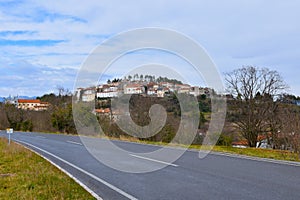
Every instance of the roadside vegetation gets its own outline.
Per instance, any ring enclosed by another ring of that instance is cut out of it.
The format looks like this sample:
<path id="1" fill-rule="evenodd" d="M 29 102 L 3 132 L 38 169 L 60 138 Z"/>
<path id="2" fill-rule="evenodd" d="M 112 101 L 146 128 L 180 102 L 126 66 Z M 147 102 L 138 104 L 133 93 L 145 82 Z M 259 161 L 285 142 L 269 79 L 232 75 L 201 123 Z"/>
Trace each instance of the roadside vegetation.
<path id="1" fill-rule="evenodd" d="M 24 110 L 16 108 L 16 106 L 9 104 L 0 103 L 0 130 L 3 130 L 9 127 L 14 129 L 16 131 L 28 131 L 45 132 L 73 134 L 77 134 L 73 119 L 72 112 L 72 97 L 70 92 L 62 87 L 58 87 L 58 94 L 50 93 L 37 98 L 42 101 L 49 102 L 50 106 L 48 110 L 42 111 Z"/>
<path id="2" fill-rule="evenodd" d="M 225 74 L 225 79 L 227 90 L 227 114 L 224 128 L 216 146 L 224 146 L 217 150 L 250 155 L 293 160 L 299 160 L 300 152 L 300 97 L 286 93 L 288 87 L 279 73 L 273 70 L 251 66 L 244 66 Z M 150 123 L 149 109 L 152 105 L 159 104 L 163 106 L 167 113 L 166 123 L 158 133 L 148 138 L 141 138 L 138 131 L 130 133 L 136 137 L 131 137 L 119 127 L 117 121 L 121 121 L 119 116 L 113 114 L 111 107 L 112 98 L 98 98 L 84 106 L 85 102 L 78 103 L 79 108 L 75 113 L 79 114 L 83 120 L 78 123 L 89 136 L 103 136 L 113 138 L 135 140 L 147 143 L 170 143 L 177 133 L 182 116 L 194 115 L 196 113 L 181 113 L 181 106 L 178 99 L 181 94 L 170 92 L 162 98 L 137 94 L 130 97 L 129 106 L 130 117 L 134 123 L 140 126 L 144 126 Z M 9 127 L 22 131 L 52 132 L 56 133 L 77 134 L 72 112 L 77 107 L 72 107 L 72 94 L 66 89 L 59 87 L 58 94 L 46 94 L 40 97 L 42 101 L 49 102 L 51 106 L 47 111 L 39 111 L 20 110 L 13 106 L 0 103 L 0 130 Z M 211 95 L 215 92 L 210 88 L 210 92 L 197 96 L 200 120 L 197 133 L 192 145 L 200 146 L 208 130 L 211 114 Z M 156 78 L 149 75 L 136 75 L 128 78 L 138 81 L 153 80 Z M 241 142 L 251 148 L 242 149 L 232 148 L 233 142 Z M 91 104 L 95 104 L 95 109 L 108 109 L 109 113 L 96 113 L 92 108 Z M 181 83 L 174 80 L 160 77 L 156 81 L 163 81 Z M 104 133 L 100 134 L 99 128 L 94 126 L 100 124 Z M 268 150 L 256 150 L 256 147 L 268 148 Z M 110 83 L 118 82 L 122 79 L 113 79 Z M 293 157 L 298 153 L 298 158 Z M 91 125 L 91 129 L 85 128 Z M 265 156 L 263 152 L 267 152 Z"/>
<path id="3" fill-rule="evenodd" d="M 280 160 L 291 161 L 295 161 L 299 162 L 300 161 L 299 156 L 298 154 L 287 150 L 275 150 L 271 149 L 251 148 L 237 148 L 229 146 L 215 146 L 213 149 L 213 151 L 226 153 L 231 153 L 235 154 L 251 156 L 256 157 L 273 159 Z M 199 146 L 191 146 L 191 148 L 194 148 L 199 149 Z"/>
<path id="4" fill-rule="evenodd" d="M 91 195 L 72 179 L 45 160 L 34 153 L 17 144 L 12 142 L 9 146 L 6 139 L 0 137 L 0 199 L 22 199 L 26 200 L 35 199 L 94 199 Z"/>
<path id="5" fill-rule="evenodd" d="M 249 148 L 240 148 L 229 146 L 219 145 L 215 145 L 217 146 L 214 146 L 212 151 L 215 152 L 227 153 L 241 155 L 263 158 L 265 158 L 278 160 L 291 161 L 300 162 L 300 159 L 298 154 L 294 152 L 286 150 L 263 149 L 259 148 L 247 147 Z M 109 137 L 105 137 L 105 138 L 113 140 L 118 140 L 132 142 L 146 144 L 163 146 L 167 145 L 177 147 L 189 148 L 190 149 L 198 150 L 203 146 L 199 145 L 193 145 L 173 144 L 162 142 L 156 142 L 152 141 L 140 140 L 136 138 L 126 136 L 122 136 L 119 138 Z"/>

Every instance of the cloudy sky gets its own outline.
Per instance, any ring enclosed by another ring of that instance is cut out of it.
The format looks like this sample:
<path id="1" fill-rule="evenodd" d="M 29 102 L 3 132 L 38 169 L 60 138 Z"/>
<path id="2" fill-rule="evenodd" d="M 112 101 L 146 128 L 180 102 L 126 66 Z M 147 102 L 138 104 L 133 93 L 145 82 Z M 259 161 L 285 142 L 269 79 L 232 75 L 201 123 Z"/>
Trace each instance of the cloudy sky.
<path id="1" fill-rule="evenodd" d="M 204 47 L 218 68 L 220 73 L 224 73 L 245 65 L 253 65 L 277 70 L 283 77 L 290 87 L 289 93 L 300 95 L 300 68 L 299 64 L 300 52 L 300 1 L 296 0 L 283 1 L 279 0 L 209 0 L 205 1 L 197 0 L 159 0 L 143 1 L 89 0 L 85 1 L 69 0 L 60 1 L 32 0 L 0 0 L 0 96 L 17 95 L 41 95 L 54 91 L 58 85 L 72 90 L 78 71 L 91 52 L 104 41 L 121 32 L 133 29 L 147 27 L 154 27 L 170 29 L 184 34 L 191 38 Z M 154 62 L 165 65 L 164 60 L 173 60 L 167 65 L 176 65 L 178 73 L 185 72 L 188 77 L 189 68 L 183 63 L 165 53 L 141 51 L 136 54 L 129 54 L 126 61 L 119 60 L 121 64 L 135 66 L 150 63 L 152 54 Z M 123 68 L 115 67 L 106 73 L 106 77 L 112 77 L 126 73 Z M 199 82 L 192 72 L 190 78 L 191 85 Z M 130 63 L 135 60 L 140 62 Z"/>

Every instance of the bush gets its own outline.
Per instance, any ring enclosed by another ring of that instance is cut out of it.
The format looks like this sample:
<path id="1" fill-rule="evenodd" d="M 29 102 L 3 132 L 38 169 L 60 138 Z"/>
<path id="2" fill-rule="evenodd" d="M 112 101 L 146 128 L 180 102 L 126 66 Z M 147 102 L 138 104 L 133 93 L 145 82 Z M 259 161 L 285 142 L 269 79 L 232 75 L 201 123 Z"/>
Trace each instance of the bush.
<path id="1" fill-rule="evenodd" d="M 223 146 L 231 146 L 232 144 L 233 139 L 232 136 L 229 136 L 222 133 L 219 138 L 216 145 Z"/>
<path id="2" fill-rule="evenodd" d="M 28 120 L 27 120 L 21 123 L 21 130 L 24 131 L 32 131 L 33 129 L 33 125 L 32 121 Z"/>

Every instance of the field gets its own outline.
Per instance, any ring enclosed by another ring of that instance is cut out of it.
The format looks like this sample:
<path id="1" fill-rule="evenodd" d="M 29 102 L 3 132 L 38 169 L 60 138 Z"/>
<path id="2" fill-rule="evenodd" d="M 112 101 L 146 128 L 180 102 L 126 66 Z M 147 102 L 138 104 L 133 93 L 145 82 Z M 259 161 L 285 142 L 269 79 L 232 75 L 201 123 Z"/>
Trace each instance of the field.
<path id="1" fill-rule="evenodd" d="M 25 199 L 23 200 L 32 199 L 94 199 L 89 193 L 80 186 L 72 179 L 52 165 L 50 163 L 34 153 L 15 143 L 8 144 L 6 139 L 0 137 L 0 199 Z"/>

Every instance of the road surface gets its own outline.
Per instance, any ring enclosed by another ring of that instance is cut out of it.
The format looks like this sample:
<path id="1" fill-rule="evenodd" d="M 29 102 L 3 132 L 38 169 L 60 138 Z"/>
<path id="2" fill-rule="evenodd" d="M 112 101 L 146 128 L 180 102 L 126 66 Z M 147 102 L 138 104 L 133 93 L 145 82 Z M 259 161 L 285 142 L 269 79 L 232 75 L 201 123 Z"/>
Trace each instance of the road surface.
<path id="1" fill-rule="evenodd" d="M 262 200 L 266 199 L 279 200 L 300 200 L 300 165 L 292 163 L 286 163 L 267 161 L 216 154 L 209 154 L 205 159 L 199 159 L 197 151 L 188 151 L 184 153 L 182 157 L 175 162 L 160 170 L 153 172 L 136 174 L 132 173 L 121 172 L 106 166 L 91 156 L 82 143 L 80 137 L 54 134 L 30 133 L 16 132 L 12 134 L 12 139 L 39 153 L 60 167 L 73 176 L 90 190 L 103 199 L 170 199 L 174 200 L 179 199 L 227 199 Z M 115 144 L 134 153 L 151 151 L 161 148 L 153 145 L 136 144 L 128 142 L 118 141 L 114 141 Z M 164 164 L 164 161 L 131 156 L 134 162 L 125 157 L 120 157 L 121 162 L 132 164 L 136 166 L 154 166 Z M 5 132 L 1 130 L 0 137 L 8 137 Z M 100 140 L 93 138 L 92 140 Z"/>

